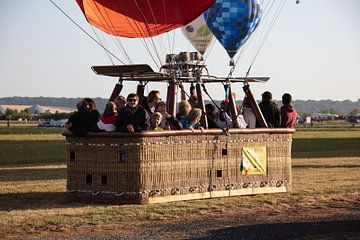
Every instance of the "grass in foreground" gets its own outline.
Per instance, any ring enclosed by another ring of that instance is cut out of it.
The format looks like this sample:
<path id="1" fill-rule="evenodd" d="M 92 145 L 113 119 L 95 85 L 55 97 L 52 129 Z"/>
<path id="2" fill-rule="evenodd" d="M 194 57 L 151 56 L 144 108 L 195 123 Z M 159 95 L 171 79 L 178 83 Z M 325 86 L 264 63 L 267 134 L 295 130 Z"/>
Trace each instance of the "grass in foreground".
<path id="1" fill-rule="evenodd" d="M 67 234 L 74 233 L 88 227 L 97 228 L 106 225 L 117 225 L 138 232 L 147 231 L 144 227 L 162 223 L 181 222 L 185 224 L 192 221 L 198 222 L 202 219 L 222 219 L 220 221 L 235 221 L 240 224 L 248 224 L 252 222 L 259 222 L 276 221 L 285 222 L 294 219 L 317 219 L 324 217 L 360 218 L 360 158 L 320 158 L 316 159 L 296 159 L 293 163 L 293 192 L 281 194 L 271 194 L 179 202 L 140 206 L 132 205 L 102 205 L 75 203 L 68 202 L 65 197 L 66 173 L 65 165 L 56 165 L 14 166 L 0 167 L 0 228 L 3 235 L 13 234 L 17 236 L 22 236 L 26 233 L 47 235 L 52 233 Z"/>

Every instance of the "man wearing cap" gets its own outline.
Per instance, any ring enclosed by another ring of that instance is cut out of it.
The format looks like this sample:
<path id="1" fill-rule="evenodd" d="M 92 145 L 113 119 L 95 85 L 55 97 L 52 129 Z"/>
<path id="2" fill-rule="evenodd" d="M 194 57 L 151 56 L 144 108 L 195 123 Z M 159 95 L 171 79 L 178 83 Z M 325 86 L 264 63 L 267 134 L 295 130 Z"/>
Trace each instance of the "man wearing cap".
<path id="1" fill-rule="evenodd" d="M 262 95 L 262 101 L 259 105 L 259 106 L 264 117 L 267 123 L 268 127 L 273 128 L 280 127 L 281 121 L 280 112 L 279 108 L 276 103 L 272 100 L 272 96 L 271 92 L 267 91 L 265 91 Z"/>

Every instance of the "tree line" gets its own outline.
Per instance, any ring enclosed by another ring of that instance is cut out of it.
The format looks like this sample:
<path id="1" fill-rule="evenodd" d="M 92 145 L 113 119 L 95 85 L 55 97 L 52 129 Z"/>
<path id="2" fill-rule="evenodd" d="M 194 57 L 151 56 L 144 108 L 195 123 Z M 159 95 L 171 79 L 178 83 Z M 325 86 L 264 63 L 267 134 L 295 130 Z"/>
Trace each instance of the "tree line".
<path id="1" fill-rule="evenodd" d="M 301 117 L 309 116 L 313 113 L 324 113 L 337 114 L 343 116 L 354 116 L 360 113 L 360 98 L 355 102 L 348 100 L 339 101 L 337 100 L 297 100 L 293 101 L 293 103 L 298 112 Z M 77 102 L 84 98 L 69 98 L 61 97 L 63 98 L 47 97 L 20 97 L 16 96 L 14 97 L 10 97 L 0 98 L 0 105 L 36 105 L 60 107 L 75 108 Z M 100 112 L 102 112 L 108 99 L 96 97 L 98 98 L 93 98 L 95 101 Z M 242 101 L 237 101 L 237 104 L 241 105 Z M 281 105 L 281 101 L 277 101 L 280 107 Z M 219 105 L 221 100 L 217 101 Z M 26 114 L 24 113 L 16 113 L 19 114 Z M 207 103 L 209 101 L 204 101 Z"/>

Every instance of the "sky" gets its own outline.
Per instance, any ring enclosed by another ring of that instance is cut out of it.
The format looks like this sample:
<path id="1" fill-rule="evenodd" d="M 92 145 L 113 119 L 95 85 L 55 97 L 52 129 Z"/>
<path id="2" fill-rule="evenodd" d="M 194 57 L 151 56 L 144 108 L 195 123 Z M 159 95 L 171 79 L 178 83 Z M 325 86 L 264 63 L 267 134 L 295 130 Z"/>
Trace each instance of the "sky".
<path id="1" fill-rule="evenodd" d="M 360 0 L 300 0 L 300 5 L 294 0 L 288 0 L 271 32 L 252 65 L 250 76 L 267 76 L 272 78 L 266 83 L 253 83 L 251 86 L 256 98 L 260 100 L 262 91 L 272 91 L 274 99 L 279 100 L 284 92 L 291 93 L 294 100 L 346 100 L 357 101 L 360 97 L 360 22 Z M 47 0 L 0 0 L 0 97 L 24 96 L 35 97 L 109 97 L 118 79 L 95 75 L 90 67 L 94 65 L 108 65 L 112 64 L 102 48 L 87 36 Z M 229 69 L 229 58 L 220 44 L 216 42 L 207 56 L 206 61 L 210 74 L 218 76 L 227 76 Z M 154 70 L 158 70 L 143 46 L 138 39 L 128 39 L 120 38 L 121 42 L 134 63 L 143 63 L 150 64 Z M 74 0 L 54 0 L 68 15 L 86 31 L 95 36 L 79 8 Z M 233 76 L 243 77 L 256 53 L 256 44 L 260 38 L 255 34 L 245 52 L 240 59 Z M 195 51 L 179 30 L 154 40 L 159 42 L 169 36 L 175 36 L 175 53 L 182 51 Z M 206 87 L 214 99 L 221 99 L 225 96 L 220 84 L 210 84 Z M 165 84 L 147 85 L 145 93 L 153 89 L 159 89 L 165 98 Z M 125 83 L 123 95 L 136 91 L 136 83 Z M 235 84 L 233 88 L 238 99 L 243 99 L 242 84 Z"/>

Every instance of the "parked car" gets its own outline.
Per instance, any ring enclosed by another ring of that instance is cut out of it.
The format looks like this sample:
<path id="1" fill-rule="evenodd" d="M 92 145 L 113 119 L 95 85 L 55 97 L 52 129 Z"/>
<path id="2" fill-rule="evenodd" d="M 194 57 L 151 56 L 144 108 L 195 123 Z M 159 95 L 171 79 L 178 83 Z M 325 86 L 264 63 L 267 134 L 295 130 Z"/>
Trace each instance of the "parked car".
<path id="1" fill-rule="evenodd" d="M 67 119 L 60 119 L 62 120 L 53 121 L 49 121 L 41 122 L 39 125 L 38 123 L 38 127 L 64 127 L 66 123 L 69 120 Z"/>
<path id="2" fill-rule="evenodd" d="M 360 123 L 360 119 L 358 117 L 354 116 L 350 116 L 348 119 L 349 123 L 351 123 L 353 125 Z"/>

